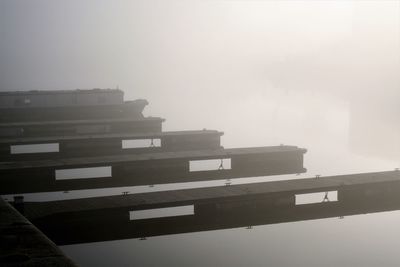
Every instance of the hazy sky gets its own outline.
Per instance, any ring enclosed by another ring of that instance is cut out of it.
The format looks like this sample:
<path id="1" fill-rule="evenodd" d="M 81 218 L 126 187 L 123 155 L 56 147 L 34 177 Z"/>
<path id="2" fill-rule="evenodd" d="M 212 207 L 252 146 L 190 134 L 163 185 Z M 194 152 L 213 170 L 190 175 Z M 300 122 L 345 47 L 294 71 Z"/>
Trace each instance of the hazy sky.
<path id="1" fill-rule="evenodd" d="M 278 87 L 308 87 L 315 85 L 338 89 L 351 83 L 359 85 L 365 73 L 384 72 L 391 78 L 399 69 L 399 20 L 400 6 L 399 1 L 216 1 L 212 0 L 194 1 L 151 1 L 63 0 L 0 0 L 0 90 L 58 89 L 119 87 L 133 92 L 131 97 L 148 97 L 184 87 L 188 90 L 225 89 L 239 83 L 253 82 L 267 87 L 270 83 Z"/>
<path id="2" fill-rule="evenodd" d="M 379 97 L 395 101 L 399 97 L 400 77 L 400 1 L 287 1 L 147 0 L 143 1 L 125 0 L 68 0 L 0 0 L 0 90 L 63 89 L 88 88 L 120 88 L 125 90 L 127 99 L 146 98 L 151 103 L 145 110 L 147 115 L 167 117 L 166 129 L 215 127 L 222 130 L 239 131 L 237 120 L 257 125 L 266 118 L 282 121 L 272 103 L 294 107 L 300 100 L 305 104 L 298 109 L 290 108 L 287 116 L 303 114 L 307 117 L 314 116 L 323 107 L 327 106 L 331 95 L 347 100 L 354 99 L 365 101 L 375 100 Z M 324 103 L 315 101 L 313 92 L 326 92 Z M 276 90 L 305 92 L 290 98 Z M 343 124 L 343 120 L 335 118 L 339 126 Z"/>

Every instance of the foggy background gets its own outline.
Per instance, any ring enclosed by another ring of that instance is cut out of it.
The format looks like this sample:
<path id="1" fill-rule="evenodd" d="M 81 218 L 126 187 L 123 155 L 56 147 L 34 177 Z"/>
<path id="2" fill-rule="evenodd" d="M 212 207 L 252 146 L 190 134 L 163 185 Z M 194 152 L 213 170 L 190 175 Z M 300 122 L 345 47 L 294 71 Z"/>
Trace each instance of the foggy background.
<path id="1" fill-rule="evenodd" d="M 400 55 L 400 1 L 216 1 L 212 0 L 194 1 L 138 1 L 120 0 L 114 1 L 0 0 L 0 90 L 52 90 L 57 89 L 120 88 L 126 92 L 126 99 L 146 98 L 151 103 L 145 110 L 146 115 L 165 117 L 164 130 L 213 128 L 225 131 L 224 144 L 229 147 L 289 143 L 305 146 L 309 145 L 307 139 L 320 140 L 320 145 L 327 146 L 329 137 L 323 134 L 335 134 L 347 145 L 349 140 L 357 140 L 355 147 L 362 147 L 373 139 L 376 144 L 373 153 L 377 154 L 384 138 L 389 144 L 380 155 L 398 155 L 399 143 L 398 114 Z M 364 127 L 380 129 L 370 138 L 363 137 Z M 350 120 L 355 125 L 351 139 Z M 386 133 L 395 131 L 388 141 Z M 376 117 L 370 120 L 367 110 Z M 378 127 L 370 127 L 374 122 L 379 123 Z"/>

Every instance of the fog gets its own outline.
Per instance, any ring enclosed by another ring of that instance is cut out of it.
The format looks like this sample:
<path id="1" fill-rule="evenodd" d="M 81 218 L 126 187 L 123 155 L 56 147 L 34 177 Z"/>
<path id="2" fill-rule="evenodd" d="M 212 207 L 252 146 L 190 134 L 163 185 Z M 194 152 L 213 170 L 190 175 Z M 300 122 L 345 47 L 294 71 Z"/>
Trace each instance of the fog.
<path id="1" fill-rule="evenodd" d="M 335 132 L 347 140 L 350 120 L 356 126 L 356 140 L 360 139 L 363 126 L 373 122 L 364 113 L 372 108 L 381 130 L 374 139 L 386 139 L 385 132 L 394 130 L 387 125 L 397 121 L 398 108 L 395 99 L 399 98 L 400 42 L 400 1 L 120 1 L 38 1 L 2 0 L 0 6 L 0 90 L 39 90 L 90 88 L 119 88 L 125 90 L 127 99 L 146 98 L 151 104 L 145 109 L 146 115 L 166 117 L 165 130 L 213 128 L 225 131 L 224 145 L 266 145 L 280 143 L 295 143 L 306 146 L 308 137 L 319 138 L 324 143 L 323 133 L 316 133 L 315 128 Z M 360 112 L 363 116 L 351 116 L 350 110 L 355 110 L 353 114 Z M 391 143 L 399 142 L 396 138 Z"/>

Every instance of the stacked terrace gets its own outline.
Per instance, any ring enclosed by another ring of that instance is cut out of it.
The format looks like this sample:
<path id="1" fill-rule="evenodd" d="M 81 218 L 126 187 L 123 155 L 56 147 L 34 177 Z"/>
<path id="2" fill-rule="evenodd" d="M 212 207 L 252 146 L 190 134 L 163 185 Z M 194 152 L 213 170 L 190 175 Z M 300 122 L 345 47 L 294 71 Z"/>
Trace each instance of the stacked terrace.
<path id="1" fill-rule="evenodd" d="M 26 255 L 20 260 L 33 263 L 60 252 L 40 231 L 59 245 L 136 237 L 210 229 L 242 225 L 229 223 L 229 212 L 220 223 L 214 226 L 215 208 L 228 205 L 227 211 L 231 210 L 229 203 L 240 203 L 234 209 L 238 211 L 247 209 L 252 206 L 262 208 L 259 191 L 237 186 L 202 188 L 187 191 L 177 190 L 134 195 L 125 194 L 118 196 L 66 200 L 62 202 L 51 201 L 36 203 L 26 203 L 20 194 L 88 189 L 189 182 L 222 179 L 301 173 L 307 171 L 303 166 L 303 156 L 306 150 L 295 146 L 275 146 L 226 149 L 220 145 L 223 132 L 216 130 L 175 131 L 169 132 L 162 131 L 163 117 L 145 117 L 142 112 L 148 102 L 142 99 L 125 102 L 123 91 L 116 89 L 94 89 L 90 90 L 0 92 L 0 195 L 14 195 L 13 208 L 4 201 L 0 201 L 0 237 L 2 241 L 8 239 L 7 231 L 17 231 L 18 242 L 13 247 L 0 253 L 1 263 L 11 267 L 14 253 Z M 192 215 L 169 217 L 165 219 L 137 218 L 137 211 L 158 207 L 174 210 L 193 207 Z M 15 228 L 16 220 L 21 220 L 33 231 L 20 233 Z M 47 249 L 41 254 L 35 250 L 35 244 L 44 244 Z M 66 266 L 75 266 L 60 253 L 60 260 L 67 262 Z M 255 184 L 252 188 L 264 188 L 269 186 L 265 183 L 259 185 Z M 277 200 L 269 203 L 281 203 L 281 193 L 277 193 Z M 111 208 L 106 205 L 110 201 L 114 203 Z M 267 190 L 260 195 L 263 200 Z"/>
<path id="2" fill-rule="evenodd" d="M 224 134 L 216 130 L 162 132 L 162 125 L 164 119 L 156 117 L 143 117 L 142 110 L 149 103 L 145 100 L 124 101 L 123 91 L 116 89 L 93 89 L 91 90 L 7 92 L 0 93 L 0 184 L 0 194 L 14 194 L 99 188 L 146 185 L 231 178 L 273 175 L 305 172 L 303 165 L 303 155 L 307 150 L 292 146 L 260 147 L 225 149 L 221 146 L 220 137 Z M 195 165 L 203 162 L 210 163 L 211 167 L 203 168 Z"/>

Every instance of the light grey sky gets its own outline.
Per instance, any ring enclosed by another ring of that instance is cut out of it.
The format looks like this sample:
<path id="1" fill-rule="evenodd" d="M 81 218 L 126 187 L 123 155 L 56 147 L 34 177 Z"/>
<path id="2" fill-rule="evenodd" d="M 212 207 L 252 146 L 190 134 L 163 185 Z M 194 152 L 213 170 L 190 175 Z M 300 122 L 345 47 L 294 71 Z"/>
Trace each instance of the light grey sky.
<path id="1" fill-rule="evenodd" d="M 278 128 L 274 123 L 285 124 L 285 118 L 303 118 L 295 123 L 298 127 L 309 128 L 309 137 L 313 127 L 321 122 L 321 108 L 330 107 L 337 98 L 346 103 L 350 100 L 360 102 L 367 107 L 371 101 L 381 98 L 397 107 L 400 83 L 400 1 L 252 1 L 184 0 L 95 0 L 0 0 L 0 90 L 64 89 L 87 88 L 114 88 L 118 86 L 125 91 L 127 99 L 146 98 L 151 104 L 145 109 L 146 115 L 167 117 L 164 129 L 215 128 L 228 132 L 223 140 L 229 140 L 229 134 L 235 133 L 247 136 L 247 142 L 257 140 L 259 145 L 286 141 L 285 134 L 292 131 L 293 123 L 289 123 L 280 130 L 260 129 L 260 123 Z M 347 108 L 343 103 L 343 112 L 339 111 L 329 123 L 321 124 L 323 128 L 345 129 L 342 114 Z M 255 132 L 269 136 L 267 140 L 251 137 Z M 286 92 L 298 92 L 289 96 Z"/>
<path id="2" fill-rule="evenodd" d="M 359 87 L 366 75 L 375 75 L 381 84 L 384 73 L 390 80 L 399 69 L 399 20 L 400 6 L 399 1 L 188 1 L 178 0 L 161 1 L 101 0 L 91 1 L 35 0 L 0 0 L 0 90 L 58 89 L 119 87 L 132 93 L 132 97 L 151 97 L 182 88 L 189 90 L 219 89 L 223 91 L 239 82 L 250 81 L 267 86 L 298 88 L 317 86 L 335 90 L 345 86 Z"/>

